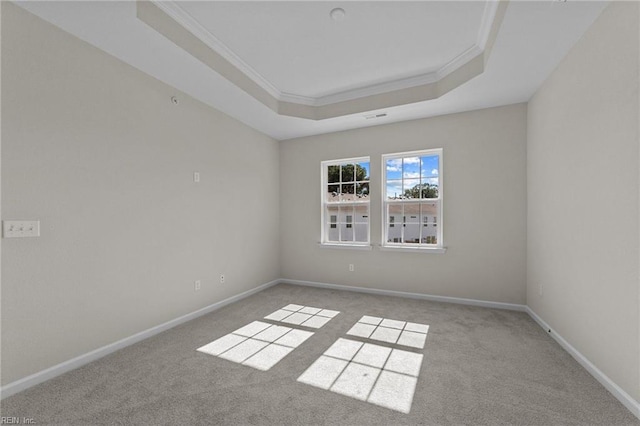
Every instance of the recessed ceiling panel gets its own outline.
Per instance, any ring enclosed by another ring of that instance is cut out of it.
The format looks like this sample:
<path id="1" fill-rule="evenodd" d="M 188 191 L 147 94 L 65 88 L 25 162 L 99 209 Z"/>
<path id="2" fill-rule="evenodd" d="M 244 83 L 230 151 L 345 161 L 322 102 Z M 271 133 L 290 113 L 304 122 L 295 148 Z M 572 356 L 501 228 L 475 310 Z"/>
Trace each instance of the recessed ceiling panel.
<path id="1" fill-rule="evenodd" d="M 180 2 L 176 4 L 188 14 L 238 58 L 282 93 L 314 98 L 437 71 L 475 45 L 479 34 L 486 2 L 244 2 Z M 338 7 L 345 10 L 345 18 L 335 21 L 330 16 L 331 10 Z"/>

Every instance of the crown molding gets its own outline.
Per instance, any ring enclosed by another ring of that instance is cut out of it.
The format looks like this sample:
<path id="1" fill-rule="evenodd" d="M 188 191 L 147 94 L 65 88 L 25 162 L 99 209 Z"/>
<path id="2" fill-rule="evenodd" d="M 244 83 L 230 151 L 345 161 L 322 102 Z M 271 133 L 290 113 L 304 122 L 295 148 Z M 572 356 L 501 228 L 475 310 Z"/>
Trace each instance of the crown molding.
<path id="1" fill-rule="evenodd" d="M 272 96 L 278 100 L 282 92 L 278 89 L 252 67 L 248 64 L 194 18 L 180 7 L 177 1 L 169 0 L 170 1 L 151 0 L 151 2 L 213 50 L 225 59 L 266 91 Z"/>
<path id="2" fill-rule="evenodd" d="M 174 0 L 163 1 L 157 0 L 150 1 L 244 74 L 278 101 L 309 106 L 319 107 L 410 88 L 435 83 L 465 65 L 479 55 L 483 54 L 496 17 L 500 0 L 486 0 L 481 23 L 475 43 L 466 50 L 436 70 L 426 72 L 411 76 L 394 79 L 380 83 L 350 88 L 318 97 L 313 97 L 281 91 L 234 52 L 192 16 L 179 6 L 178 2 Z"/>
<path id="3" fill-rule="evenodd" d="M 486 3 L 477 43 L 484 44 L 484 50 L 476 43 L 437 70 L 367 86 L 356 87 L 316 98 L 281 92 L 235 54 L 185 12 L 173 1 L 162 2 L 137 0 L 136 5 L 137 18 L 206 65 L 212 70 L 279 115 L 315 120 L 322 120 L 436 99 L 473 78 L 483 73 L 508 5 L 508 0 L 490 0 Z"/>
<path id="4" fill-rule="evenodd" d="M 485 8 L 484 10 L 480 28 L 478 34 L 476 44 L 480 49 L 480 50 L 484 51 L 487 45 L 493 26 L 494 22 L 496 18 L 499 6 L 500 0 L 490 0 L 485 3 Z"/>

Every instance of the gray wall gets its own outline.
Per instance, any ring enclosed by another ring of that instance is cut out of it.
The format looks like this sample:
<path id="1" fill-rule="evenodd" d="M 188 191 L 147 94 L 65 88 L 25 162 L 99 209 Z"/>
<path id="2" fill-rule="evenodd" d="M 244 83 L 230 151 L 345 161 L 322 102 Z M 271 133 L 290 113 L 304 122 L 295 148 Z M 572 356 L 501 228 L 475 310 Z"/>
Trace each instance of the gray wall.
<path id="1" fill-rule="evenodd" d="M 2 381 L 3 385 L 279 277 L 279 210 L 278 142 L 184 95 L 7 2 L 2 2 L 2 218 L 41 220 L 40 239 L 2 239 Z M 193 280 L 202 279 L 202 290 L 195 292 Z M 193 183 L 193 171 L 201 172 L 201 183 Z M 169 101 L 173 94 L 181 100 L 177 107 Z M 219 284 L 218 274 L 226 273 L 226 284 Z"/>
<path id="2" fill-rule="evenodd" d="M 639 199 L 638 76 L 638 2 L 615 2 L 608 7 L 529 102 L 527 163 L 528 173 L 528 213 L 527 304 L 573 346 L 636 400 L 640 399 L 639 354 Z"/>
<path id="3" fill-rule="evenodd" d="M 526 104 L 509 106 L 285 141 L 280 143 L 281 225 L 281 268 L 283 278 L 301 280 L 521 304 L 525 304 L 526 157 Z M 320 161 L 369 155 L 371 159 L 371 229 L 372 243 L 379 244 L 381 240 L 381 154 L 440 147 L 444 148 L 444 244 L 449 248 L 445 254 L 433 254 L 380 251 L 377 247 L 370 251 L 320 248 L 318 244 L 320 237 Z M 348 272 L 349 263 L 355 264 L 355 272 Z"/>

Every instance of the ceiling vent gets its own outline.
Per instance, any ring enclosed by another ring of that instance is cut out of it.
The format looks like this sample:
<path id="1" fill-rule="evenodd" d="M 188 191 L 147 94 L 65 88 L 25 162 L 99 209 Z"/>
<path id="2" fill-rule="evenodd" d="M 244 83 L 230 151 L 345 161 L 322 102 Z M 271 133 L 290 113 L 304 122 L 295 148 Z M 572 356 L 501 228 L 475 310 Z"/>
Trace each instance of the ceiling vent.
<path id="1" fill-rule="evenodd" d="M 369 120 L 370 119 L 375 119 L 382 118 L 387 116 L 387 113 L 378 113 L 380 114 L 370 115 L 365 116 L 365 119 Z"/>

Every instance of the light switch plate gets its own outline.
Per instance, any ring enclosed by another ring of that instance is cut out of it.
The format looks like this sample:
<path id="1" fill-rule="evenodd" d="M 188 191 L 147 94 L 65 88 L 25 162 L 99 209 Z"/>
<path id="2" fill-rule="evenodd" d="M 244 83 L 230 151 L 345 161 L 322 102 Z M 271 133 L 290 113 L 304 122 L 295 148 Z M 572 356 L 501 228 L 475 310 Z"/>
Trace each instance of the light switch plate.
<path id="1" fill-rule="evenodd" d="M 3 221 L 3 238 L 15 238 L 36 237 L 40 236 L 40 221 Z"/>

